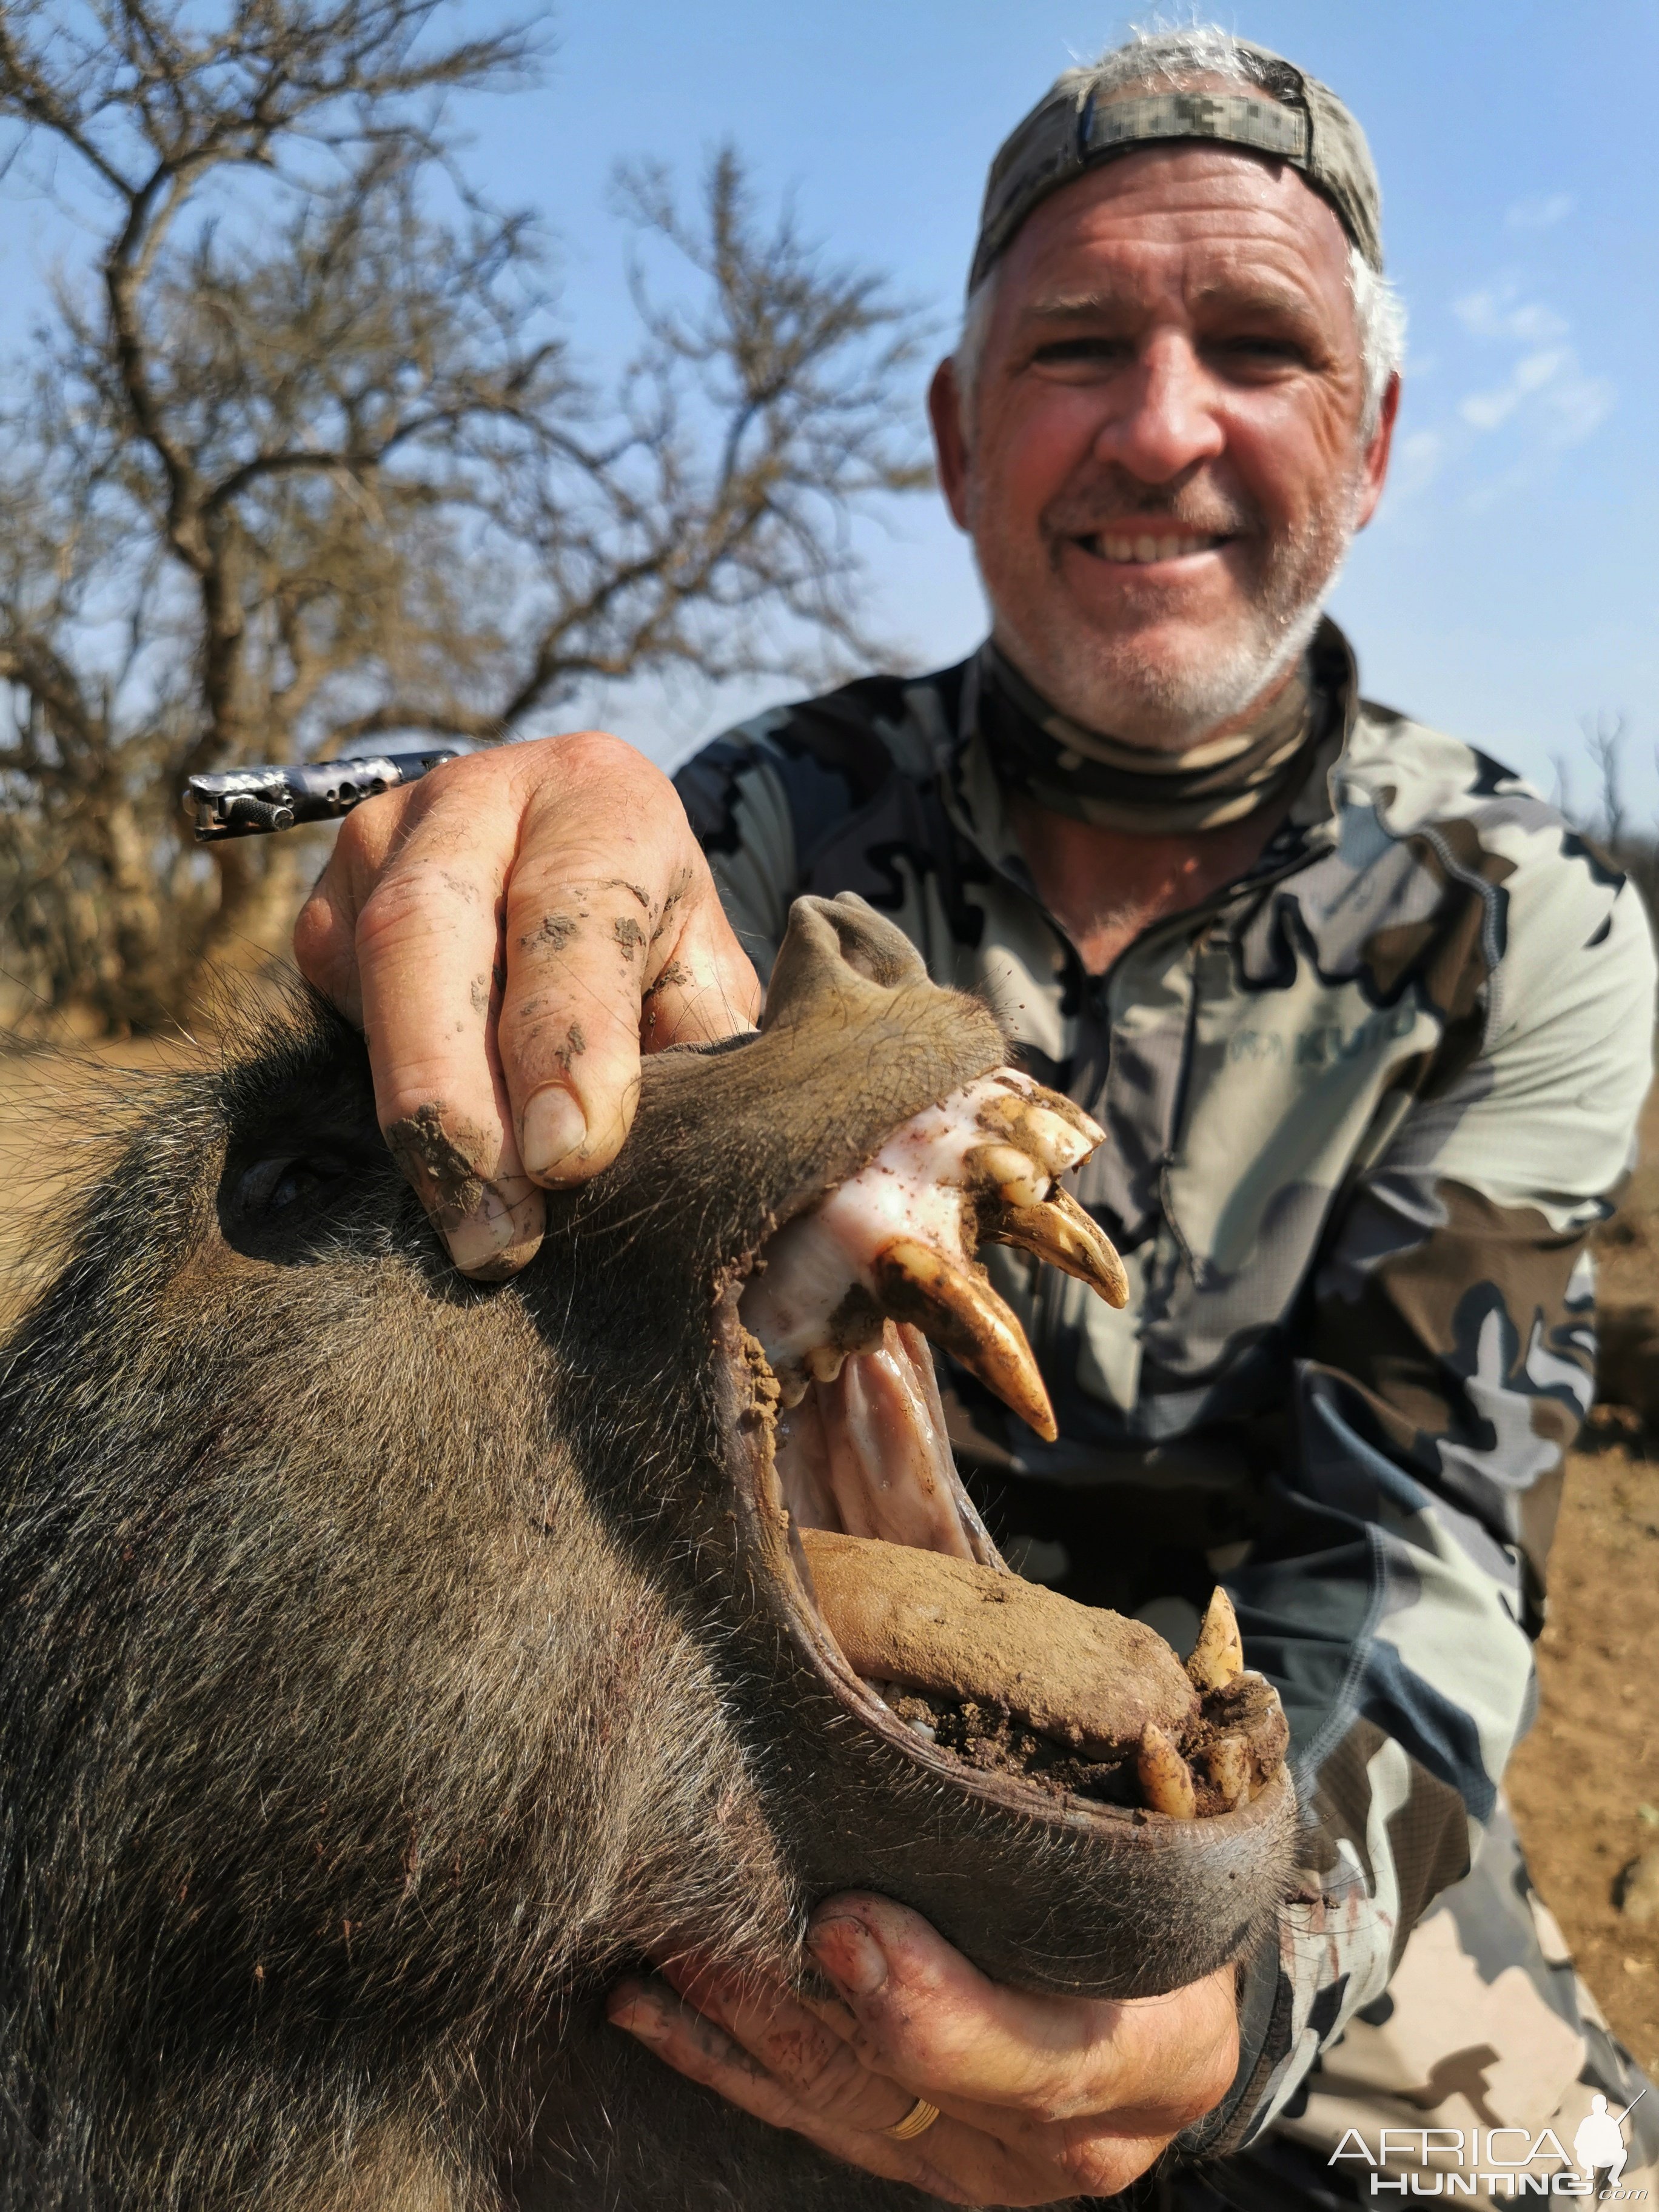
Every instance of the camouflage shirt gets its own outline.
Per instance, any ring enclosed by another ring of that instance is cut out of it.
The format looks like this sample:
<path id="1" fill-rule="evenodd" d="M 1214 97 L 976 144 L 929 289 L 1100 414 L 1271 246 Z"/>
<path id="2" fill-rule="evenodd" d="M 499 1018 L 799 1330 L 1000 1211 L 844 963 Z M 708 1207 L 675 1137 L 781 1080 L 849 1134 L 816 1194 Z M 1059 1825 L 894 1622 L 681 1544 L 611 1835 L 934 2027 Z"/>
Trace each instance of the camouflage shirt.
<path id="1" fill-rule="evenodd" d="M 702 750 L 678 779 L 733 925 L 764 978 L 797 894 L 855 890 L 901 924 L 939 981 L 985 996 L 1034 1074 L 1073 1096 L 1109 1132 L 1078 1192 L 1125 1255 L 1133 1295 L 1116 1313 L 1075 1282 L 996 1247 L 988 1264 L 1039 1353 L 1062 1431 L 1045 1446 L 957 1378 L 960 1453 L 1006 1528 L 1027 1532 L 1021 1564 L 1074 1595 L 1176 1624 L 1219 1577 L 1236 1601 L 1249 1660 L 1278 1685 L 1290 1720 L 1304 1823 L 1302 1870 L 1276 1948 L 1243 1976 L 1239 2079 L 1200 2136 L 1213 2148 L 1249 2139 L 1290 2100 L 1318 2051 L 1384 1990 L 1409 1931 L 1434 1896 L 1462 1876 L 1534 1699 L 1529 1637 L 1538 1626 L 1563 1456 L 1593 1394 L 1593 1262 L 1586 1242 L 1627 1169 L 1650 1065 L 1654 961 L 1638 894 L 1525 783 L 1480 752 L 1359 697 L 1352 655 L 1328 623 L 1311 656 L 1323 730 L 1285 823 L 1250 869 L 1206 904 L 1151 927 L 1094 978 L 1035 893 L 974 714 L 973 662 L 913 681 L 880 676 L 757 718 Z"/>

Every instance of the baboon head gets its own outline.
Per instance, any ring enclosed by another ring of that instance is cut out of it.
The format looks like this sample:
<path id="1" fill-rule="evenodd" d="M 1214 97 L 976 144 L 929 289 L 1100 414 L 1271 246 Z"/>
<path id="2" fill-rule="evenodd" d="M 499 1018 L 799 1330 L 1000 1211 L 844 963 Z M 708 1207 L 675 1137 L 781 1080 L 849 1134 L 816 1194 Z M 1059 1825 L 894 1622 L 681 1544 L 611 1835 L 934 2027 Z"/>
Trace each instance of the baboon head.
<path id="1" fill-rule="evenodd" d="M 987 1010 L 931 984 L 902 937 L 857 900 L 799 903 L 758 1035 L 648 1060 L 634 1133 L 612 1169 L 550 1201 L 544 1248 L 512 1284 L 481 1288 L 456 1276 L 379 1138 L 362 1042 L 318 1002 L 298 1000 L 204 1073 L 167 1079 L 85 1206 L 73 1252 L 14 1338 L 6 1371 L 0 1579 L 0 2201 L 16 2205 L 858 2205 L 913 2200 L 720 2108 L 602 2024 L 598 2002 L 617 1973 L 686 1947 L 799 1982 L 805 1915 L 831 1889 L 871 1887 L 915 1906 L 992 1974 L 1036 1989 L 1132 1996 L 1176 1986 L 1241 1954 L 1279 1897 L 1292 1810 L 1277 1701 L 1242 1665 L 1223 1602 L 1186 1668 L 1150 1630 L 1026 1585 L 1005 1569 L 951 1466 L 924 1337 L 940 1343 L 1039 1427 L 1051 1419 L 1030 1349 L 972 1255 L 996 1237 L 1121 1296 L 1115 1255 L 1059 1180 L 1099 1137 L 1076 1109 L 1012 1072 Z"/>

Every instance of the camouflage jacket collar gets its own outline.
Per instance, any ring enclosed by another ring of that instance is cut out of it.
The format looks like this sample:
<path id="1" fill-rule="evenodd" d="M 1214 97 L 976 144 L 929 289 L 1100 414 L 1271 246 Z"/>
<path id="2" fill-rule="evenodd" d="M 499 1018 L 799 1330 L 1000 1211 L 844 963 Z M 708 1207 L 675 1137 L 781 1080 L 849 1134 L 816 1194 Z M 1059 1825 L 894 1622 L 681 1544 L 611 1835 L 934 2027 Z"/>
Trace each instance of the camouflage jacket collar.
<path id="1" fill-rule="evenodd" d="M 1224 826 L 1286 798 L 1305 776 L 1308 750 L 1322 733 L 1325 702 L 1312 679 L 1308 654 L 1302 652 L 1273 701 L 1247 726 L 1176 752 L 1147 751 L 1075 721 L 1052 706 L 992 639 L 987 639 L 968 666 L 965 685 L 979 730 L 1005 786 L 1049 810 L 1095 826 L 1129 834 L 1185 835 Z"/>
<path id="2" fill-rule="evenodd" d="M 1281 824 L 1249 868 L 1207 903 L 1218 910 L 1244 888 L 1255 888 L 1292 870 L 1315 852 L 1324 850 L 1334 839 L 1339 779 L 1359 714 L 1359 684 L 1356 657 L 1343 631 L 1328 617 L 1322 618 L 1308 651 L 1309 667 L 1319 733 L 1307 750 L 1300 784 Z M 934 763 L 939 791 L 954 828 L 999 875 L 1041 907 L 1042 903 L 1017 838 L 988 743 L 978 722 L 979 690 L 970 661 L 964 674 L 955 727 L 936 727 Z M 1185 909 L 1178 920 L 1189 927 L 1195 909 Z"/>

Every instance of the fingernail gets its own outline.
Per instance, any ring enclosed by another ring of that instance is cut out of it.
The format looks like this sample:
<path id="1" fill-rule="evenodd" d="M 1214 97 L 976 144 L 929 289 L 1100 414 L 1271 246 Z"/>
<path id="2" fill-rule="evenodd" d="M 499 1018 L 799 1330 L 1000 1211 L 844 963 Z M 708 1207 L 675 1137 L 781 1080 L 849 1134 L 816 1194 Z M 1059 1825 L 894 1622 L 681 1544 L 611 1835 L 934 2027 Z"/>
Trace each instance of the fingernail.
<path id="1" fill-rule="evenodd" d="M 607 2008 L 607 2015 L 612 2024 L 647 2043 L 660 2040 L 665 2031 L 665 2023 L 660 2006 L 647 1996 L 631 1996 L 618 2002 L 613 2001 Z"/>
<path id="2" fill-rule="evenodd" d="M 574 1096 L 562 1084 L 549 1083 L 532 1096 L 525 1109 L 520 1132 L 520 1152 L 526 1172 L 539 1180 L 552 1176 L 585 1146 L 587 1132 L 585 1116 Z"/>
<path id="3" fill-rule="evenodd" d="M 866 1998 L 879 1990 L 887 1979 L 887 1963 L 882 1951 L 860 1923 L 844 1917 L 834 1917 L 819 1922 L 809 1932 L 807 1942 L 817 1962 L 832 1982 L 846 1994 Z"/>
<path id="4" fill-rule="evenodd" d="M 541 1242 L 544 1225 L 544 1209 L 541 1193 L 515 1180 L 513 1188 L 522 1194 L 514 1199 L 511 1190 L 484 1182 L 477 1205 L 469 1213 L 440 1218 L 440 1226 L 456 1267 L 475 1280 L 501 1280 L 518 1272 L 534 1255 Z"/>

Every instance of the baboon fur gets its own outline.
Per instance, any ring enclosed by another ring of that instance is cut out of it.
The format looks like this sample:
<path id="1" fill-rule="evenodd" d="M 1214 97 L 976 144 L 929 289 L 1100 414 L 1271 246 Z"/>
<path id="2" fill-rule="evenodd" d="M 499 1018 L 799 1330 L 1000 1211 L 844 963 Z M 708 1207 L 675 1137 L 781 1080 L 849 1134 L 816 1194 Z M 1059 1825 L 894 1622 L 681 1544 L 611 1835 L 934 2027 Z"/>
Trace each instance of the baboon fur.
<path id="1" fill-rule="evenodd" d="M 951 1784 L 863 1726 L 807 1650 L 769 1479 L 769 1409 L 734 1318 L 743 1267 L 769 1232 L 866 1159 L 896 1123 L 1000 1060 L 1004 1042 L 981 1006 L 933 987 L 889 926 L 849 902 L 802 902 L 758 1039 L 653 1057 L 622 1158 L 582 1191 L 552 1200 L 544 1249 L 514 1284 L 483 1289 L 456 1276 L 379 1138 L 362 1039 L 303 994 L 202 1072 L 162 1079 L 111 1170 L 85 1199 L 63 1267 L 22 1321 L 5 1355 L 0 1548 L 0 2203 L 9 2212 L 485 2212 L 485 2208 L 871 2208 L 918 2201 L 715 2104 L 603 2022 L 603 1992 L 619 1974 L 694 1940 L 726 1959 L 799 1978 L 804 1916 L 828 1887 L 867 1881 L 920 1905 L 988 1966 L 1040 1987 L 1164 1987 L 1237 1951 L 1271 1911 L 1283 1855 L 1271 1821 L 1229 1846 L 1227 1824 L 1045 1820 Z M 1149 1834 L 1182 1826 L 1214 1830 L 1213 1848 L 1149 1852 Z"/>

